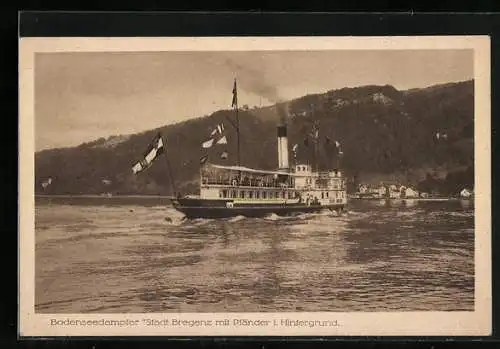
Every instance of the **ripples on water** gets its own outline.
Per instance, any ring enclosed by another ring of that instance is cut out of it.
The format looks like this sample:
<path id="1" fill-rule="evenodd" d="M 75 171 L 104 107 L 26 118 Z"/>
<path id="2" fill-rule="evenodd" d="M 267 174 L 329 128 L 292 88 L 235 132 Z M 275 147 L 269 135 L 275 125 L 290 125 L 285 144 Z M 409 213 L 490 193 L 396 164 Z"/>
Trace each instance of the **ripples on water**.
<path id="1" fill-rule="evenodd" d="M 263 219 L 239 217 L 220 220 L 182 220 L 182 215 L 166 205 L 107 202 L 104 197 L 101 202 L 82 204 L 75 202 L 36 200 L 36 312 L 49 313 L 180 312 L 351 311 L 411 311 L 422 310 L 443 311 L 474 310 L 474 210 L 467 203 L 451 202 L 405 204 L 377 202 L 351 202 L 347 213 L 340 216 L 327 212 L 286 217 L 271 215 Z"/>

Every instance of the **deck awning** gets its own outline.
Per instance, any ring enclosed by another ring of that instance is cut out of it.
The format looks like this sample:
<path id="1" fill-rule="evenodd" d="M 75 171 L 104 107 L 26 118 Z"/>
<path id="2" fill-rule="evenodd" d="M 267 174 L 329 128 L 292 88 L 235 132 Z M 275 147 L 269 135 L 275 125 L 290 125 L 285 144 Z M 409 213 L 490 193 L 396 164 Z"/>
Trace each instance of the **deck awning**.
<path id="1" fill-rule="evenodd" d="M 239 171 L 243 172 L 259 174 L 266 175 L 282 175 L 291 176 L 295 176 L 298 174 L 287 172 L 276 171 L 264 170 L 258 170 L 241 166 L 225 166 L 213 164 L 206 164 L 209 166 L 220 169 L 232 171 Z"/>
<path id="2" fill-rule="evenodd" d="M 301 177 L 321 177 L 318 172 L 314 172 L 306 174 L 302 173 L 290 172 L 266 170 L 259 170 L 241 166 L 228 166 L 218 165 L 210 163 L 205 164 L 211 167 L 223 170 L 234 171 L 238 171 L 263 175 L 278 175 L 282 176 Z M 334 170 L 335 173 L 339 170 Z M 323 173 L 329 173 L 328 171 Z"/>

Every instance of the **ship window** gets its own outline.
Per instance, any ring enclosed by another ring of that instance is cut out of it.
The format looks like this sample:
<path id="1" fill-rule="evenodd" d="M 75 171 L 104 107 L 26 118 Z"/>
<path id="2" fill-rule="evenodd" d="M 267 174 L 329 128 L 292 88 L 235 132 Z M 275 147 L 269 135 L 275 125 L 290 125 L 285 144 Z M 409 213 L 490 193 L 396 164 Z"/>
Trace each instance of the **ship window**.
<path id="1" fill-rule="evenodd" d="M 265 199 L 267 196 L 267 192 L 265 191 L 262 192 L 262 197 Z"/>
<path id="2" fill-rule="evenodd" d="M 248 194 L 249 198 L 253 198 L 253 191 L 249 191 Z"/>
<path id="3" fill-rule="evenodd" d="M 326 198 L 330 197 L 329 196 L 329 192 L 326 192 Z"/>
<path id="4" fill-rule="evenodd" d="M 278 198 L 279 198 L 279 192 L 275 192 L 275 196 L 273 197 Z"/>
<path id="5" fill-rule="evenodd" d="M 242 190 L 239 192 L 240 198 L 244 198 L 245 196 L 245 191 Z"/>
<path id="6" fill-rule="evenodd" d="M 255 196 L 256 198 L 260 198 L 260 191 L 256 191 Z"/>
<path id="7" fill-rule="evenodd" d="M 324 199 L 324 192 L 321 193 L 321 198 Z"/>
<path id="8" fill-rule="evenodd" d="M 237 196 L 236 190 L 233 190 L 232 193 L 231 197 L 234 198 L 238 197 Z"/>
<path id="9" fill-rule="evenodd" d="M 225 198 L 227 197 L 227 190 L 222 190 L 222 197 Z"/>

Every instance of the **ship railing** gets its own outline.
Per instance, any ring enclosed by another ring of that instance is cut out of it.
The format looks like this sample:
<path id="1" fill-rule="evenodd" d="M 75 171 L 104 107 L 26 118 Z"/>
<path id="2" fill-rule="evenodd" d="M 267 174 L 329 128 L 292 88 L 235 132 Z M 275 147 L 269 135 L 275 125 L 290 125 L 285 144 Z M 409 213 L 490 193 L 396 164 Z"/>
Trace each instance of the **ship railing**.
<path id="1" fill-rule="evenodd" d="M 292 187 L 290 184 L 277 181 L 268 182 L 262 181 L 242 180 L 238 182 L 236 179 L 218 179 L 202 178 L 202 185 L 210 185 L 231 186 L 259 188 L 277 188 L 284 189 Z"/>

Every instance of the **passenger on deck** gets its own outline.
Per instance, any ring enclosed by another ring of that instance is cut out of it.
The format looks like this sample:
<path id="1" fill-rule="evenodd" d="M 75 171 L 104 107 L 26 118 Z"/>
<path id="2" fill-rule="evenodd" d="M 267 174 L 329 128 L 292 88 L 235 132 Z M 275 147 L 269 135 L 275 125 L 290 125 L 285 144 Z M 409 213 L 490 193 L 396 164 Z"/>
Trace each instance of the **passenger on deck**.
<path id="1" fill-rule="evenodd" d="M 250 185 L 249 184 L 249 178 L 246 176 L 244 176 L 243 179 L 242 184 L 246 186 Z"/>

